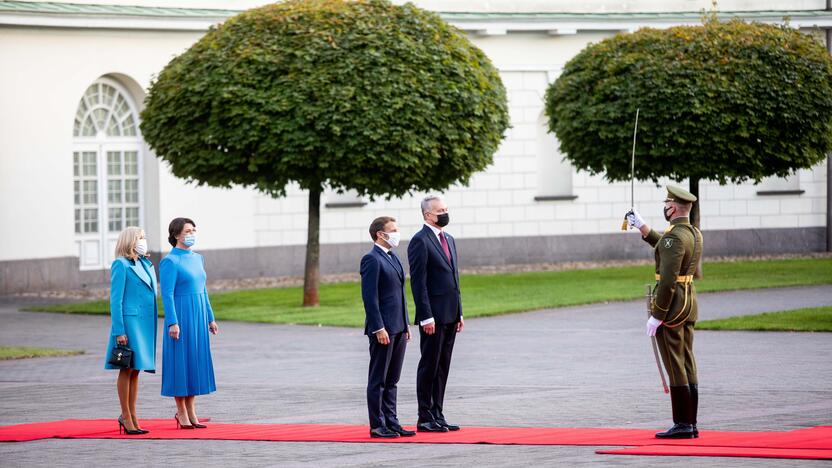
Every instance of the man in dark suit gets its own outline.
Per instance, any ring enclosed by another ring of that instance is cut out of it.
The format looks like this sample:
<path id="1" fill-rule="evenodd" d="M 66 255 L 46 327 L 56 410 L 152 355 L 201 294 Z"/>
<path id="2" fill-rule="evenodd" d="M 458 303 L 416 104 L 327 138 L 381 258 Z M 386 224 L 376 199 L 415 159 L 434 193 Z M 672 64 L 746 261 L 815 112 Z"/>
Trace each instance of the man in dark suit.
<path id="1" fill-rule="evenodd" d="M 396 415 L 397 386 L 400 376 L 407 343 L 410 339 L 404 284 L 405 277 L 402 263 L 392 249 L 399 244 L 400 236 L 395 219 L 391 217 L 379 217 L 372 222 L 369 231 L 375 246 L 362 258 L 360 266 L 362 297 L 365 310 L 365 334 L 369 339 L 370 360 L 368 377 L 367 396 L 371 437 L 382 438 L 393 438 L 403 436 L 414 436 L 415 432 L 403 429 Z"/>
<path id="2" fill-rule="evenodd" d="M 422 230 L 415 234 L 409 243 L 408 250 L 412 292 L 416 309 L 416 321 L 420 326 L 420 342 L 421 356 L 417 372 L 417 388 L 418 412 L 417 431 L 432 432 L 443 432 L 460 430 L 459 426 L 448 423 L 443 413 L 444 396 L 456 334 L 463 330 L 464 324 L 462 315 L 457 251 L 453 237 L 446 234 L 443 229 L 449 222 L 448 207 L 439 196 L 428 196 L 420 203 L 425 224 Z"/>

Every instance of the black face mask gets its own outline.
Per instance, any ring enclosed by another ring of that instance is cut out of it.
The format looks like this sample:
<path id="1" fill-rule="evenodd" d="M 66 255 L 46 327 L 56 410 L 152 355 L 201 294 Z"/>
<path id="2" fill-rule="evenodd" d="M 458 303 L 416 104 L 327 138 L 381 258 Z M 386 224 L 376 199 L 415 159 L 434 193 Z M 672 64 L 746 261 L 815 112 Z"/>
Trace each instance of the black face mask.
<path id="1" fill-rule="evenodd" d="M 449 223 L 449 215 L 448 213 L 445 213 L 437 215 L 437 219 L 436 224 L 440 227 L 444 227 L 448 225 Z"/>
<path id="2" fill-rule="evenodd" d="M 669 213 L 669 211 L 673 209 L 673 207 L 665 207 L 663 210 L 664 217 L 668 223 L 671 219 Z"/>

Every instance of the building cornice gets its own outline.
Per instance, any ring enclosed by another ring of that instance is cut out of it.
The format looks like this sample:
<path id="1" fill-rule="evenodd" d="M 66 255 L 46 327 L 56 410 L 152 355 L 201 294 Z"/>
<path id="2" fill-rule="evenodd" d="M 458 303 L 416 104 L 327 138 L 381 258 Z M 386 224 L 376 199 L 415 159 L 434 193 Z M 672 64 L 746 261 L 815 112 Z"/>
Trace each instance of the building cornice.
<path id="1" fill-rule="evenodd" d="M 24 26 L 28 27 L 135 30 L 202 31 L 240 12 L 241 10 L 86 4 L 0 0 L 0 26 Z M 701 24 L 701 12 L 632 13 L 550 13 L 438 12 L 446 21 L 467 32 L 478 35 L 501 35 L 520 32 L 547 33 L 553 35 L 570 35 L 582 31 L 600 31 L 604 32 L 633 31 L 642 27 L 664 28 L 681 25 Z M 800 10 L 796 11 L 744 11 L 719 13 L 720 19 L 739 18 L 748 21 L 782 24 L 787 21 L 794 28 L 832 28 L 832 12 L 823 10 Z"/>

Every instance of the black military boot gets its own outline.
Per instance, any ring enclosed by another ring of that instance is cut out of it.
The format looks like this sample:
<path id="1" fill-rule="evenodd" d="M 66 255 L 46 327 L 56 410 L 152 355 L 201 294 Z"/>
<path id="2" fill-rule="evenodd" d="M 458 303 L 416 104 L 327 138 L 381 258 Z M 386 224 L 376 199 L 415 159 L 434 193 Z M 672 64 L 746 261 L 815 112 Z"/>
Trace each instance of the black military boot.
<path id="1" fill-rule="evenodd" d="M 655 438 L 670 439 L 690 439 L 694 438 L 693 425 L 689 422 L 691 403 L 691 391 L 688 385 L 682 386 L 671 386 L 670 389 L 674 426 L 665 432 L 660 432 L 655 434 Z"/>
<path id="2" fill-rule="evenodd" d="M 698 384 L 689 384 L 690 392 L 690 415 L 689 420 L 692 425 L 694 438 L 699 438 L 699 432 L 697 426 L 698 400 Z"/>

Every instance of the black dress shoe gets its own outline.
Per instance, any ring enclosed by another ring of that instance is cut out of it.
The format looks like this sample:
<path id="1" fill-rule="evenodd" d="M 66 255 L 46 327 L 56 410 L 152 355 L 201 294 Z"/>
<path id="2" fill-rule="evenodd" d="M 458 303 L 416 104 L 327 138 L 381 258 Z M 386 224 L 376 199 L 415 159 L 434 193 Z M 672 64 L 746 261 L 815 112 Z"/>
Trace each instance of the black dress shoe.
<path id="1" fill-rule="evenodd" d="M 399 434 L 387 428 L 382 426 L 383 427 L 373 428 L 370 431 L 370 438 L 395 438 L 399 437 Z"/>
<path id="2" fill-rule="evenodd" d="M 432 422 L 418 423 L 417 426 L 417 432 L 448 432 L 449 430 L 448 428 L 439 424 L 435 422 L 431 421 Z"/>
<path id="3" fill-rule="evenodd" d="M 437 425 L 438 424 L 448 429 L 448 431 L 458 431 L 462 428 L 461 427 L 457 425 L 450 424 L 444 421 L 437 421 Z"/>
<path id="4" fill-rule="evenodd" d="M 694 438 L 699 438 L 699 432 L 697 427 L 696 424 L 694 424 L 692 425 L 693 429 L 693 434 Z"/>
<path id="5" fill-rule="evenodd" d="M 400 426 L 390 426 L 388 429 L 398 434 L 403 437 L 408 437 L 415 436 L 417 432 L 413 431 L 407 430 Z"/>
<path id="6" fill-rule="evenodd" d="M 660 432 L 655 434 L 655 438 L 666 439 L 692 439 L 695 437 L 692 424 L 678 423 L 668 430 L 664 432 Z"/>

